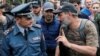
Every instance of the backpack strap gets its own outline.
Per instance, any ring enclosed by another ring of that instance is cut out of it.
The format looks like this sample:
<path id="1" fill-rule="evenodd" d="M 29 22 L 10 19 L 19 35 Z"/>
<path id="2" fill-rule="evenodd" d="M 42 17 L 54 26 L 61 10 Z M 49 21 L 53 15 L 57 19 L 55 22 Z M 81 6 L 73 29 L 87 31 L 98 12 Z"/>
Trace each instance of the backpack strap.
<path id="1" fill-rule="evenodd" d="M 78 31 L 80 35 L 80 39 L 85 42 L 83 43 L 86 43 L 86 34 L 84 32 L 85 27 L 86 23 L 88 20 L 86 19 L 82 19 L 81 22 L 80 26 L 78 30 Z"/>

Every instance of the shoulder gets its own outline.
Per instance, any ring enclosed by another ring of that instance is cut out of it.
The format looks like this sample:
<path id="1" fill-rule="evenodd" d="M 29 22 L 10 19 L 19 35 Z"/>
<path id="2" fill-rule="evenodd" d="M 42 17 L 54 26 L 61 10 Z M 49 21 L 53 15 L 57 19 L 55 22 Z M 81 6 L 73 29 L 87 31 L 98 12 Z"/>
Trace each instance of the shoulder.
<path id="1" fill-rule="evenodd" d="M 12 34 L 12 32 L 14 28 L 14 26 L 13 26 L 9 28 L 3 32 L 5 36 L 9 35 L 11 32 Z"/>
<path id="2" fill-rule="evenodd" d="M 34 24 L 33 27 L 36 28 L 41 29 L 41 25 L 39 24 Z"/>
<path id="3" fill-rule="evenodd" d="M 92 21 L 88 20 L 85 25 L 86 28 L 91 28 L 95 27 L 95 25 Z"/>

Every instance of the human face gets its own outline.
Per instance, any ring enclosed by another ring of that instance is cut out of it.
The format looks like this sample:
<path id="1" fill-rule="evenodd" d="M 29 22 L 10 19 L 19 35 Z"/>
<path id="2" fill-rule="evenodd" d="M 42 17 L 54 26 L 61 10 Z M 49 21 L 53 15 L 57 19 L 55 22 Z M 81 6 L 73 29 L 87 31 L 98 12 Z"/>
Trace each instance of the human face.
<path id="1" fill-rule="evenodd" d="M 52 3 L 57 4 L 57 0 L 50 0 Z"/>
<path id="2" fill-rule="evenodd" d="M 79 13 L 80 11 L 81 5 L 76 3 L 73 3 L 73 4 L 76 8 L 78 11 Z"/>
<path id="3" fill-rule="evenodd" d="M 22 17 L 18 17 L 17 21 L 19 25 L 25 28 L 31 27 L 33 23 L 33 22 L 31 18 L 28 18 L 24 16 Z"/>
<path id="4" fill-rule="evenodd" d="M 63 13 L 58 14 L 59 18 L 62 22 L 63 23 L 67 25 L 71 23 L 69 22 L 71 22 L 69 13 L 61 12 Z"/>
<path id="5" fill-rule="evenodd" d="M 0 14 L 4 14 L 2 13 L 5 12 L 5 9 L 3 8 L 4 9 L 0 9 Z"/>
<path id="6" fill-rule="evenodd" d="M 63 21 L 65 17 L 63 16 L 66 15 L 62 12 L 60 13 L 58 13 L 58 17 L 61 22 Z"/>
<path id="7" fill-rule="evenodd" d="M 38 15 L 40 13 L 41 9 L 41 7 L 39 6 L 37 7 L 33 7 L 32 9 L 33 13 Z"/>
<path id="8" fill-rule="evenodd" d="M 100 4 L 96 3 L 97 4 L 93 4 L 92 8 L 94 12 L 97 12 L 100 7 Z"/>
<path id="9" fill-rule="evenodd" d="M 44 11 L 45 22 L 47 23 L 51 23 L 53 21 L 53 17 L 54 13 L 53 15 L 53 10 L 49 9 L 51 10 L 48 10 Z"/>
<path id="10" fill-rule="evenodd" d="M 86 7 L 90 8 L 92 4 L 92 0 L 85 0 Z"/>

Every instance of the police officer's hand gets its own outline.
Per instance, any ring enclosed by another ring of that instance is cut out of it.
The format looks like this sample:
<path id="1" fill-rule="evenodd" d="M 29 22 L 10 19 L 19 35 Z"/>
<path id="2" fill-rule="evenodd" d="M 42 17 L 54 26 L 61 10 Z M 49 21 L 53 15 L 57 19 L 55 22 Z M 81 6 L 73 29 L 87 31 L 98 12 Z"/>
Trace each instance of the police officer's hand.
<path id="1" fill-rule="evenodd" d="M 70 47 L 70 43 L 71 44 L 65 36 L 65 34 L 62 28 L 61 33 L 62 31 L 62 35 L 57 37 L 57 39 L 56 37 L 57 43 L 62 42 L 65 46 Z"/>

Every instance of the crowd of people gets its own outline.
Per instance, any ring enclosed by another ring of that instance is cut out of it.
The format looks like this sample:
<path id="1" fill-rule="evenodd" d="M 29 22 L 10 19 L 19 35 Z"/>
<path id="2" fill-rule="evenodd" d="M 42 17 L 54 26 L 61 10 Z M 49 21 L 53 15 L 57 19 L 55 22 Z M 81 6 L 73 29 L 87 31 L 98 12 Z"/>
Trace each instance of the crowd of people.
<path id="1" fill-rule="evenodd" d="M 86 0 L 84 1 L 85 5 L 84 7 L 82 6 L 81 5 L 81 0 L 69 0 L 68 2 L 56 3 L 56 0 L 51 0 L 47 2 L 45 2 L 42 6 L 41 1 L 36 0 L 38 1 L 35 1 L 18 5 L 14 6 L 2 5 L 0 7 L 0 44 L 0 56 L 100 56 L 99 51 L 100 53 L 100 47 L 99 49 L 100 43 L 100 5 L 100 1 L 96 1 L 94 2 L 91 0 Z"/>

